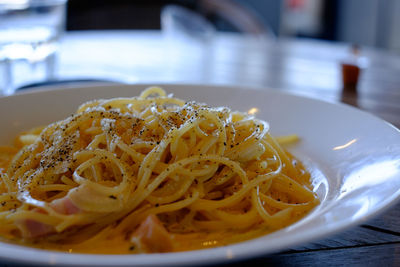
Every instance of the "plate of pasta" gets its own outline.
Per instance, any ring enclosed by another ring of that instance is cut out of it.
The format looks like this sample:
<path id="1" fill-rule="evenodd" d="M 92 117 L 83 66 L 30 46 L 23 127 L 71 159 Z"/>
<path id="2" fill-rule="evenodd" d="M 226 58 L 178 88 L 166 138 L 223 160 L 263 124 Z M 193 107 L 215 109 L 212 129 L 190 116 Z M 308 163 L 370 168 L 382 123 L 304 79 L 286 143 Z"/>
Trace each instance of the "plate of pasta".
<path id="1" fill-rule="evenodd" d="M 113 266 L 206 264 L 225 262 L 263 255 L 328 236 L 372 217 L 397 201 L 400 194 L 400 134 L 398 129 L 374 116 L 351 107 L 265 89 L 215 86 L 166 84 L 161 86 L 143 85 L 117 85 L 32 91 L 0 99 L 1 125 L 0 142 L 0 259 L 4 262 L 30 263 L 45 265 Z"/>

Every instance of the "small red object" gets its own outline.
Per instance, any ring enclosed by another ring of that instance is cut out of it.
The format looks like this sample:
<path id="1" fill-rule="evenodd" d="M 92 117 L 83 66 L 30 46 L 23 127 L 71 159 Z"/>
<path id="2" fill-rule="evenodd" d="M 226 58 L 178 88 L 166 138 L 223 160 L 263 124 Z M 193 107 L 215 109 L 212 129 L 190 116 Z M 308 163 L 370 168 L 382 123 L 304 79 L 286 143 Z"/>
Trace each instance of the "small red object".
<path id="1" fill-rule="evenodd" d="M 342 78 L 344 87 L 356 87 L 358 82 L 360 71 L 360 67 L 354 64 L 346 63 L 342 63 Z"/>
<path id="2" fill-rule="evenodd" d="M 354 44 L 351 48 L 351 53 L 348 58 L 341 63 L 342 81 L 344 90 L 345 89 L 356 89 L 357 87 L 358 82 L 361 70 L 360 62 L 360 50 L 358 46 Z"/>

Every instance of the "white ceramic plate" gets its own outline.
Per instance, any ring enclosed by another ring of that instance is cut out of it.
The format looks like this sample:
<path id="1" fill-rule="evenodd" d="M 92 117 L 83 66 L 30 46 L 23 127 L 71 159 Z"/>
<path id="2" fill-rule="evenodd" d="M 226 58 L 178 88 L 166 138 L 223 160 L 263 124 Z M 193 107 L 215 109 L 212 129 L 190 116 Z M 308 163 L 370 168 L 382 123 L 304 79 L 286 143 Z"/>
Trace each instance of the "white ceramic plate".
<path id="1" fill-rule="evenodd" d="M 158 265 L 180 265 L 218 263 L 253 257 L 281 250 L 298 244 L 325 237 L 349 227 L 363 222 L 394 203 L 400 196 L 400 131 L 389 124 L 371 115 L 345 105 L 334 104 L 264 89 L 257 89 L 183 85 L 164 85 L 164 89 L 180 98 L 205 102 L 213 106 L 227 106 L 232 109 L 245 112 L 253 108 L 257 110 L 256 116 L 270 122 L 273 135 L 298 134 L 302 141 L 288 149 L 312 168 L 318 195 L 321 200 L 321 205 L 299 222 L 272 234 L 252 240 L 229 246 L 188 252 L 145 255 L 90 255 L 59 253 L 0 243 L 0 260 L 22 263 L 98 266 L 110 265 L 117 266 Z M 0 99 L 0 144 L 10 142 L 13 136 L 22 130 L 59 120 L 74 112 L 77 106 L 83 102 L 91 99 L 138 95 L 148 85 L 124 86 L 113 86 L 78 88 L 48 91 L 36 91 Z"/>

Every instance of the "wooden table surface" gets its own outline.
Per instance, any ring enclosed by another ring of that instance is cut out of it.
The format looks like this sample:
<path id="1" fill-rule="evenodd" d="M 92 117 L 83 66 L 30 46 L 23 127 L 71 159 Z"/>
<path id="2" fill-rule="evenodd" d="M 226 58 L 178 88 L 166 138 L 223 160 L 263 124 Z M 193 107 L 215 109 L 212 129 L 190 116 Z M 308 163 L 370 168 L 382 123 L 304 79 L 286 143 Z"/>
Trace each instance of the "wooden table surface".
<path id="1" fill-rule="evenodd" d="M 340 63 L 349 59 L 349 46 L 344 44 L 312 40 L 287 40 L 271 41 L 259 40 L 234 34 L 219 34 L 210 40 L 201 41 L 185 37 L 173 39 L 157 31 L 92 31 L 88 32 L 70 32 L 66 34 L 62 43 L 59 59 L 58 75 L 60 79 L 96 79 L 128 83 L 190 83 L 259 86 L 334 102 L 344 102 L 376 115 L 400 128 L 400 56 L 383 51 L 361 48 L 361 60 L 364 65 L 358 85 L 357 90 L 343 90 Z M 318 266 L 375 265 L 390 266 L 400 265 L 400 205 L 397 205 L 374 219 L 330 238 L 291 248 L 279 253 L 243 262 L 237 262 L 232 265 L 252 264 L 257 265 Z"/>

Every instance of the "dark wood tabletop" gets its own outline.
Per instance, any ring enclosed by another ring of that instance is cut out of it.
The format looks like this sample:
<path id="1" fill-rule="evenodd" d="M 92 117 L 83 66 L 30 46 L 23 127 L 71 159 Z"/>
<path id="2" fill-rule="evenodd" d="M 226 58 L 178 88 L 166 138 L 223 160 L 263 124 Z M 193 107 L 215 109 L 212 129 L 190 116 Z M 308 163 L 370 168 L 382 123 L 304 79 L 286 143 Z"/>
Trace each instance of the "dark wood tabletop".
<path id="1" fill-rule="evenodd" d="M 349 44 L 300 39 L 276 40 L 262 40 L 247 36 L 232 34 L 216 34 L 212 39 L 200 40 L 186 36 L 180 36 L 173 38 L 158 31 L 91 31 L 89 32 L 68 32 L 65 36 L 61 47 L 57 71 L 59 79 L 76 80 L 93 80 L 132 83 L 175 83 L 241 85 L 252 87 L 261 87 L 284 91 L 332 102 L 344 102 L 371 113 L 400 128 L 400 56 L 386 51 L 362 47 L 354 55 Z M 400 265 L 400 205 L 396 205 L 373 219 L 332 237 L 288 249 L 282 252 L 232 264 L 239 266 L 244 265 L 325 266 L 371 265 L 392 266 Z M 361 69 L 357 85 L 344 85 L 342 79 L 342 63 L 355 65 Z"/>

